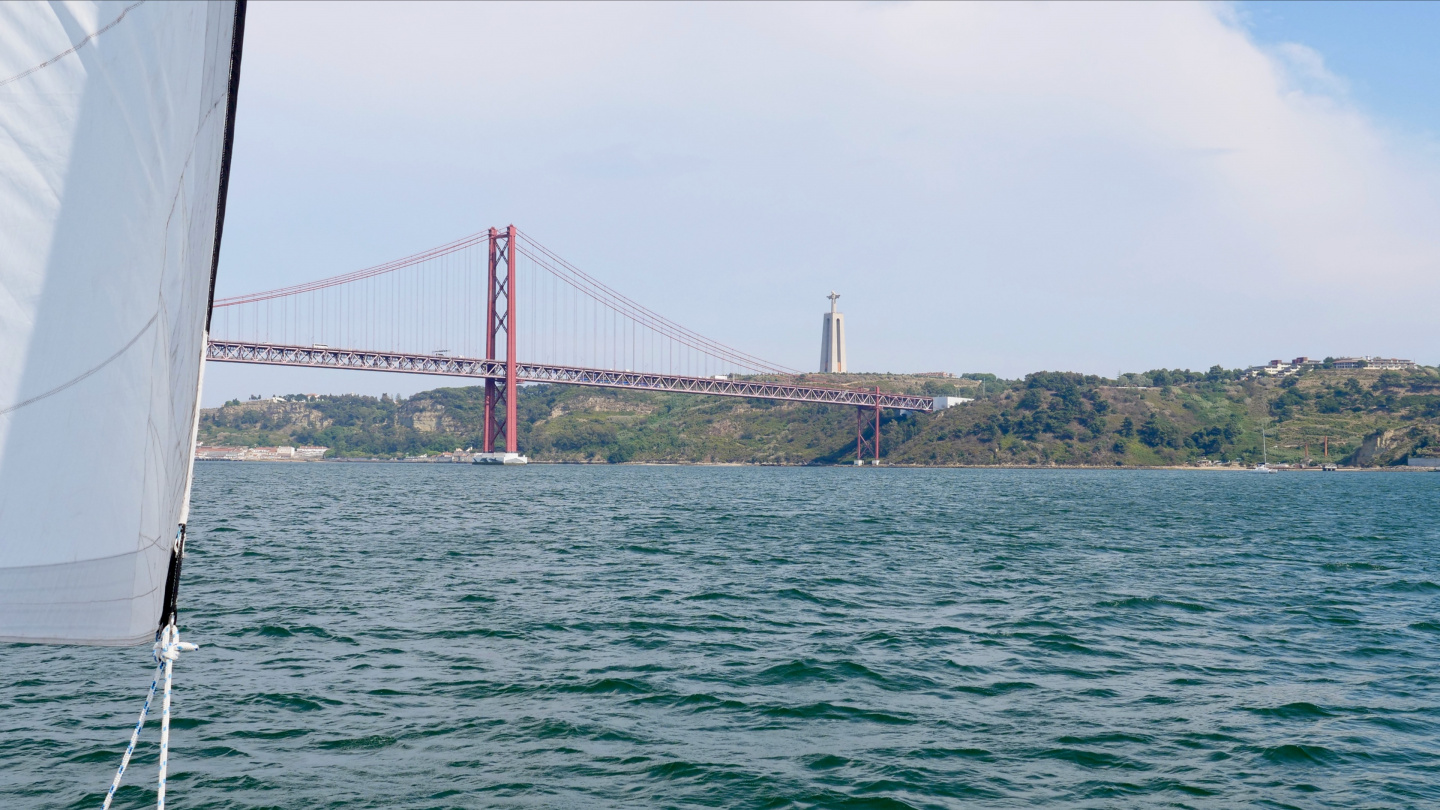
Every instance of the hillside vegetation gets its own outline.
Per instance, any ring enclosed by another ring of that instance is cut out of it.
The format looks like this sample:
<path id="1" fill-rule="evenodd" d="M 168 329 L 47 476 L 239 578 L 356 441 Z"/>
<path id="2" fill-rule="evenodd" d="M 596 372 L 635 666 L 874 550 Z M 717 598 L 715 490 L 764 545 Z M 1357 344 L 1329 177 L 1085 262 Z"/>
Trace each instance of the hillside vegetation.
<path id="1" fill-rule="evenodd" d="M 1312 369 L 1286 378 L 1248 377 L 1216 367 L 1209 371 L 1157 370 L 1113 380 L 1066 372 L 1038 372 L 1016 381 L 975 374 L 959 380 L 897 375 L 807 375 L 806 382 L 831 386 L 878 386 L 887 391 L 976 397 L 976 401 L 933 414 L 883 413 L 882 456 L 888 463 L 924 465 L 1177 465 L 1205 460 L 1253 463 L 1261 459 L 1261 424 L 1265 424 L 1271 462 L 1323 461 L 1328 436 L 1329 460 L 1363 466 L 1403 463 L 1408 455 L 1440 455 L 1440 373 L 1428 368 L 1410 372 Z M 522 388 L 519 404 L 519 448 L 535 461 L 826 464 L 851 462 L 855 451 L 856 408 L 717 397 L 539 385 Z M 355 396 L 286 397 L 286 401 L 235 401 L 202 414 L 200 440 L 207 445 L 325 445 L 334 457 L 390 458 L 480 447 L 484 388 L 438 388 L 401 400 Z"/>

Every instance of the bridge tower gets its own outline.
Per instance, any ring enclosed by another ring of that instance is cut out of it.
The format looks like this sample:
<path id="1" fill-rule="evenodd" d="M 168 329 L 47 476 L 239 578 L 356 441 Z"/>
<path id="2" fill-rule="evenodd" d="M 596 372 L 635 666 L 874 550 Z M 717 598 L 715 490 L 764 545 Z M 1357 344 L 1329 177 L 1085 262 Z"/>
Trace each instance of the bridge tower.
<path id="1" fill-rule="evenodd" d="M 486 360 L 497 360 L 498 335 L 503 331 L 505 335 L 505 377 L 502 382 L 492 377 L 486 378 L 485 391 L 483 453 L 495 453 L 496 438 L 503 432 L 505 453 L 514 454 L 518 452 L 518 437 L 516 429 L 518 392 L 516 366 L 517 345 L 516 314 L 516 227 L 510 224 L 503 233 L 494 227 L 489 230 L 489 248 L 486 347 Z M 502 416 L 500 399 L 503 394 L 504 400 Z"/>

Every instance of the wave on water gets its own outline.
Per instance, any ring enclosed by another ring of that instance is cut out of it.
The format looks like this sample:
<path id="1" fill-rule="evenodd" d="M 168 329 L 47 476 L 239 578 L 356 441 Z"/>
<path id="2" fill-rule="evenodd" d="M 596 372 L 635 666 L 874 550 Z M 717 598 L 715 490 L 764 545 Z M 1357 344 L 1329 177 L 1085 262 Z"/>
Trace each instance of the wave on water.
<path id="1" fill-rule="evenodd" d="M 1429 476 L 1201 476 L 1182 472 L 728 468 L 531 465 L 519 476 L 446 465 L 359 465 L 207 465 L 198 467 L 180 614 L 185 637 L 203 645 L 176 664 L 170 801 L 183 808 L 818 808 L 1211 807 L 1440 808 L 1440 566 Z M 148 649 L 5 645 L 0 673 L 0 808 L 98 807 L 153 673 Z M 154 724 L 149 724 L 116 807 L 153 804 Z"/>

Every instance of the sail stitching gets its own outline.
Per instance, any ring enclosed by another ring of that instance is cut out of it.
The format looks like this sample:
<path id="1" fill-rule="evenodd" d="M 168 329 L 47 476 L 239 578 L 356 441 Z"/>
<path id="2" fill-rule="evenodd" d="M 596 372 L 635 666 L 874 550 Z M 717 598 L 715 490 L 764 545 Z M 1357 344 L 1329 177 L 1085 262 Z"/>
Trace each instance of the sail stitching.
<path id="1" fill-rule="evenodd" d="M 98 372 L 125 353 L 129 349 L 154 325 L 160 314 L 158 310 L 136 334 L 131 340 L 111 356 L 94 367 L 67 382 L 36 396 L 13 405 L 0 411 L 0 416 L 7 415 L 22 408 L 62 392 Z"/>
<path id="2" fill-rule="evenodd" d="M 147 0 L 140 0 L 122 10 L 118 17 L 108 24 L 87 36 L 67 50 L 19 74 L 0 81 L 0 88 L 28 76 L 76 52 L 95 38 L 109 30 L 122 21 L 129 12 Z"/>

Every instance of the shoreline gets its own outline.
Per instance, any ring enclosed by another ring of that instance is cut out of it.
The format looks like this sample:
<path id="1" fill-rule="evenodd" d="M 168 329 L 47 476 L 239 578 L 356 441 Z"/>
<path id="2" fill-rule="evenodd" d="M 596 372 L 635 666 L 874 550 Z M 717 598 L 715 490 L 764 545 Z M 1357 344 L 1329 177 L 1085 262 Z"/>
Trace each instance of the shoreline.
<path id="1" fill-rule="evenodd" d="M 878 465 L 887 469 L 943 470 L 948 469 L 985 470 L 1092 470 L 1226 472 L 1254 472 L 1254 467 L 1218 465 L 1113 465 L 1109 466 L 1048 464 L 1044 465 L 928 465 L 899 463 L 887 464 Z M 735 462 L 665 462 L 545 461 L 532 459 L 528 465 L 689 467 L 774 467 L 797 468 L 876 469 L 874 465 L 830 464 L 802 464 Z M 339 463 L 483 466 L 464 462 L 416 459 L 334 458 L 323 459 L 195 459 L 196 462 L 236 464 L 296 464 Z M 1376 467 L 1341 467 L 1328 472 L 1367 473 L 1386 472 L 1419 473 L 1440 471 L 1440 468 L 1397 466 Z M 1325 472 L 1320 466 L 1287 468 L 1271 467 L 1278 473 L 1316 473 Z"/>

